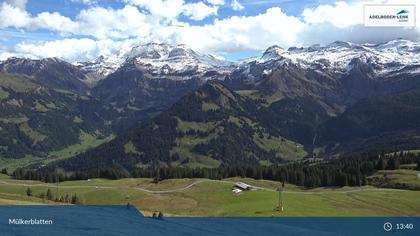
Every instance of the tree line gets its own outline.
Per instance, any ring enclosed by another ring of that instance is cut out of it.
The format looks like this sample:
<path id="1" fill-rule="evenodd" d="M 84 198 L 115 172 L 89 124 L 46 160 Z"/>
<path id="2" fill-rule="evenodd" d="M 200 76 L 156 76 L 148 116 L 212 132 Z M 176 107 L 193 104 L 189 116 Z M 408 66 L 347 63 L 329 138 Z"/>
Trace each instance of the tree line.
<path id="1" fill-rule="evenodd" d="M 319 162 L 312 160 L 308 160 L 293 164 L 272 166 L 260 166 L 256 165 L 248 166 L 243 165 L 229 166 L 223 165 L 217 168 L 164 167 L 156 168 L 140 168 L 136 169 L 130 173 L 117 167 L 104 169 L 100 169 L 81 172 L 63 173 L 41 171 L 21 169 L 17 169 L 11 174 L 15 179 L 38 180 L 51 183 L 72 180 L 84 180 L 92 178 L 120 179 L 123 178 L 151 178 L 157 181 L 166 179 L 193 178 L 222 179 L 232 177 L 245 177 L 285 182 L 309 188 L 335 186 L 359 186 L 367 184 L 367 177 L 379 170 L 392 170 L 399 169 L 401 164 L 417 164 L 418 170 L 420 163 L 420 155 L 416 155 L 411 153 L 397 153 L 392 156 L 382 155 L 357 155 L 349 157 L 333 159 L 326 161 Z"/>
<path id="2" fill-rule="evenodd" d="M 48 188 L 46 192 L 42 192 L 36 196 L 33 195 L 33 192 L 31 188 L 29 187 L 27 187 L 26 191 L 26 195 L 29 197 L 37 197 L 46 200 L 64 203 L 75 204 L 81 204 L 81 201 L 79 197 L 75 194 L 71 195 L 71 196 L 67 193 L 64 195 L 54 195 L 52 191 Z"/>

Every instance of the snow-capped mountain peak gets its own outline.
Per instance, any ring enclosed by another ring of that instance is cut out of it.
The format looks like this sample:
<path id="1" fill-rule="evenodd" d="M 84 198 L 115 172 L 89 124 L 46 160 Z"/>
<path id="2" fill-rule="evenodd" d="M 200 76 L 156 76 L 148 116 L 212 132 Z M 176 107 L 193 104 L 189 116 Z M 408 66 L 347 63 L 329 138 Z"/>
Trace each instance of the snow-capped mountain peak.
<path id="1" fill-rule="evenodd" d="M 182 44 L 177 45 L 173 45 L 157 43 L 149 43 L 144 45 L 137 45 L 129 49 L 122 49 L 117 53 L 108 57 L 104 57 L 102 56 L 91 62 L 84 63 L 80 64 L 82 69 L 94 75 L 91 77 L 103 78 L 112 73 L 122 66 L 125 62 L 133 62 L 140 67 L 145 68 L 151 72 L 156 74 L 161 73 L 165 74 L 172 73 L 182 73 L 187 71 L 196 70 L 197 73 L 213 70 L 217 70 L 224 74 L 233 64 L 227 61 L 221 60 L 209 54 L 203 54 L 195 51 Z"/>
<path id="2" fill-rule="evenodd" d="M 420 42 L 399 39 L 377 44 L 359 44 L 341 41 L 337 41 L 326 45 L 314 45 L 307 47 L 293 47 L 285 49 L 276 45 L 268 48 L 261 57 L 242 60 L 235 63 L 223 60 L 212 55 L 198 52 L 184 45 L 174 45 L 158 43 L 152 43 L 141 45 L 129 45 L 107 55 L 101 56 L 90 62 L 72 63 L 84 72 L 86 78 L 84 82 L 93 84 L 111 74 L 119 69 L 123 69 L 127 66 L 142 71 L 152 78 L 165 78 L 175 80 L 187 80 L 192 78 L 209 79 L 223 79 L 234 70 L 245 77 L 251 76 L 256 79 L 268 75 L 278 67 L 282 65 L 295 65 L 301 68 L 331 73 L 348 73 L 367 63 L 375 75 L 385 75 L 389 73 L 418 73 L 420 66 Z M 5 69 L 10 64 L 39 68 L 50 63 L 65 63 L 59 59 L 55 58 L 38 59 L 11 58 L 1 63 Z M 36 67 L 34 63 L 38 63 Z"/>
<path id="3" fill-rule="evenodd" d="M 408 65 L 416 65 L 420 64 L 420 58 L 418 54 L 420 51 L 420 43 L 406 40 L 394 40 L 380 44 L 358 44 L 341 41 L 337 41 L 324 46 L 316 45 L 298 48 L 296 47 L 289 48 L 287 51 L 277 46 L 270 47 L 257 62 L 261 64 L 268 63 L 273 61 L 290 60 L 294 63 L 306 68 L 314 67 L 320 64 L 338 72 L 348 72 L 351 61 L 356 58 L 362 61 L 368 62 L 378 69 L 377 73 L 385 73 L 389 71 L 395 71 L 403 68 Z"/>
<path id="4" fill-rule="evenodd" d="M 261 58 L 263 60 L 267 60 L 276 59 L 280 57 L 287 51 L 283 49 L 283 48 L 276 45 L 269 47 L 263 54 Z"/>

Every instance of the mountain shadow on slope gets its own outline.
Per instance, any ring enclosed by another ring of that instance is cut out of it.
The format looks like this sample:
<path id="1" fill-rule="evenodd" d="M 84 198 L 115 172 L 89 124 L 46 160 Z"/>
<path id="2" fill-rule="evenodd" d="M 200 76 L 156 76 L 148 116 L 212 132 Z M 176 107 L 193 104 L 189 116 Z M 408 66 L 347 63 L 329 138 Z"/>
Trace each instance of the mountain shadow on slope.
<path id="1" fill-rule="evenodd" d="M 252 101 L 233 92 L 218 82 L 209 82 L 199 89 L 184 96 L 168 110 L 158 115 L 147 124 L 125 135 L 119 137 L 108 143 L 69 159 L 48 165 L 46 169 L 53 170 L 57 168 L 61 168 L 67 171 L 79 171 L 113 167 L 121 168 L 130 172 L 136 168 L 143 168 L 161 166 L 191 166 L 214 167 L 233 164 L 239 165 L 269 163 L 274 164 L 284 162 L 283 157 L 267 146 L 265 142 L 281 142 L 279 137 L 271 137 L 266 128 L 260 125 L 255 115 L 258 108 Z"/>
<path id="2" fill-rule="evenodd" d="M 420 147 L 420 89 L 391 96 L 364 99 L 356 103 L 342 114 L 329 120 L 320 126 L 318 135 L 317 144 L 326 147 L 326 152 L 337 153 L 341 153 L 358 152 L 375 149 L 380 150 L 406 150 Z"/>

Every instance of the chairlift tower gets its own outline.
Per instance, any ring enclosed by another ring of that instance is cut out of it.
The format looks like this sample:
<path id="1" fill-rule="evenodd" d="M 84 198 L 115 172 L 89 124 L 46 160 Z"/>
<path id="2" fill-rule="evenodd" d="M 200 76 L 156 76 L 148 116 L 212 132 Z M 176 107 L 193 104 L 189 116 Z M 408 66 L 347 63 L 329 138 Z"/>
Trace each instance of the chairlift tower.
<path id="1" fill-rule="evenodd" d="M 59 198 L 59 181 L 60 183 L 59 179 L 58 174 L 56 177 L 55 175 L 56 189 L 56 198 Z"/>
<path id="2" fill-rule="evenodd" d="M 278 198 L 277 212 L 278 211 L 283 212 L 284 210 L 284 208 L 283 193 L 285 186 L 284 180 L 281 185 L 279 185 L 278 189 L 277 189 L 279 193 Z"/>

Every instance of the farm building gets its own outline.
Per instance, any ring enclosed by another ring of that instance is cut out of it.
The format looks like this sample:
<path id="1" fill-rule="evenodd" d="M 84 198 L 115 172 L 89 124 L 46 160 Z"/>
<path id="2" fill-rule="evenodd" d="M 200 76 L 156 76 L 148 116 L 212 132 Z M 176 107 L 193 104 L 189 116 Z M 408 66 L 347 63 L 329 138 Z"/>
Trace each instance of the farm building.
<path id="1" fill-rule="evenodd" d="M 242 191 L 247 190 L 251 190 L 252 188 L 252 186 L 242 182 L 236 182 L 235 184 L 235 188 L 242 190 Z"/>

